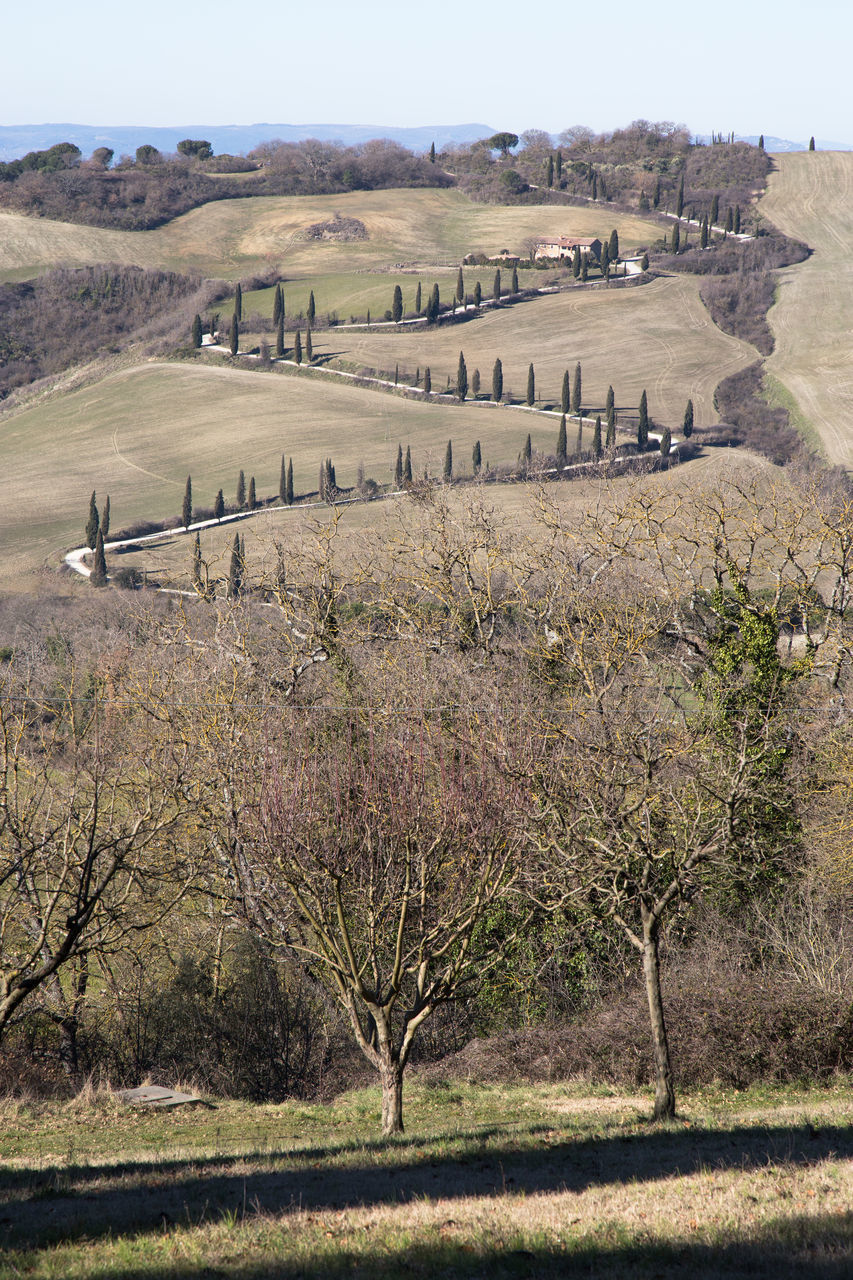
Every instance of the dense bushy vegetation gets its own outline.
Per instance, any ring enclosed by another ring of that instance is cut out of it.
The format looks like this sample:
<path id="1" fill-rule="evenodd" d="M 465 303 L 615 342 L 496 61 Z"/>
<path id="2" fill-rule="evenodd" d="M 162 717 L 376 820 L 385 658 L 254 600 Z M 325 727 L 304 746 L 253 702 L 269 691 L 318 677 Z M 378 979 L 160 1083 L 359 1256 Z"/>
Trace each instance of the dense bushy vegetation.
<path id="1" fill-rule="evenodd" d="M 168 272 L 116 265 L 56 270 L 25 283 L 0 285 L 0 402 L 13 390 L 102 354 L 126 349 L 131 343 L 141 343 L 151 350 L 185 343 L 193 313 L 204 310 L 220 293 L 222 286 L 193 277 Z"/>

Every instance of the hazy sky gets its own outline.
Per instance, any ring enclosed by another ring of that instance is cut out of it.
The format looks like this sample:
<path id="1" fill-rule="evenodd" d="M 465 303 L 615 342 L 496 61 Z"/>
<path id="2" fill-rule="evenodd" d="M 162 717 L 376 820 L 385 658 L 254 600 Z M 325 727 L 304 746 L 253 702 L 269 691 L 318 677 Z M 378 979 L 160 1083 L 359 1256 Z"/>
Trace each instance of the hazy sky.
<path id="1" fill-rule="evenodd" d="M 581 5 L 555 0 L 500 5 L 479 0 L 433 0 L 417 5 L 401 0 L 322 0 L 248 5 L 236 0 L 150 0 L 128 6 L 113 0 L 41 0 L 37 5 L 2 5 L 3 72 L 0 81 L 0 124 L 46 123 L 185 125 L 265 122 L 424 125 L 476 121 L 518 132 L 533 126 L 555 132 L 578 122 L 603 131 L 639 118 L 682 121 L 698 134 L 717 130 L 853 142 L 853 96 L 850 92 L 853 7 L 849 0 L 725 0 L 703 5 L 641 5 L 623 0 Z"/>

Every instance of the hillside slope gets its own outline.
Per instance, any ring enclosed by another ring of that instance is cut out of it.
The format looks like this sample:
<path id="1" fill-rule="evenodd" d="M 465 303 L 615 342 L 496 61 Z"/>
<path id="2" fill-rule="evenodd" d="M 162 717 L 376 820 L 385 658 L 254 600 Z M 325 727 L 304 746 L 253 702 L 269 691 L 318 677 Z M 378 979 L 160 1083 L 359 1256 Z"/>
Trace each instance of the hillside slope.
<path id="1" fill-rule="evenodd" d="M 802 152 L 776 156 L 777 170 L 772 175 L 760 208 L 784 234 L 806 241 L 814 251 L 810 259 L 780 272 L 778 300 L 768 315 L 776 341 L 776 350 L 766 363 L 769 370 L 789 389 L 805 417 L 819 434 L 829 462 L 853 469 L 853 374 L 851 370 L 850 335 L 853 328 L 853 153 Z"/>

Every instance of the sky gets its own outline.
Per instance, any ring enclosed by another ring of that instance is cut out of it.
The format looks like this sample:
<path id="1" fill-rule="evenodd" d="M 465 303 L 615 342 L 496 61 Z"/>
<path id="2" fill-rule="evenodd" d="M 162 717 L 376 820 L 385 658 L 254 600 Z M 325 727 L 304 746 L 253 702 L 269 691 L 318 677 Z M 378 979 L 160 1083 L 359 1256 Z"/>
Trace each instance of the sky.
<path id="1" fill-rule="evenodd" d="M 539 0 L 531 7 L 480 0 L 431 0 L 423 5 L 397 0 L 302 0 L 297 4 L 244 5 L 238 0 L 152 0 L 130 6 L 111 0 L 40 0 L 39 5 L 3 5 L 3 73 L 0 79 L 0 125 L 54 122 L 100 125 L 248 124 L 257 122 L 416 125 L 480 122 L 519 133 L 528 127 L 556 132 L 577 123 L 603 132 L 639 118 L 683 122 L 697 135 L 716 131 L 853 142 L 853 95 L 850 90 L 853 7 L 849 0 L 722 0 L 708 5 L 641 5 L 623 0 L 581 5 L 569 0 Z"/>

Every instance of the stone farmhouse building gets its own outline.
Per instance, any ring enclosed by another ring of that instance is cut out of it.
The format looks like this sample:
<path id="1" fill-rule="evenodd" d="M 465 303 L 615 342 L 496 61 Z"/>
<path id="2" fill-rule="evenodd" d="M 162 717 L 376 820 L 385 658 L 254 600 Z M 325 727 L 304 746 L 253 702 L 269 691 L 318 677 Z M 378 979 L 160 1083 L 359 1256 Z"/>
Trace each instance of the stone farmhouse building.
<path id="1" fill-rule="evenodd" d="M 539 240 L 535 250 L 535 259 L 563 260 L 571 259 L 576 249 L 580 251 L 580 255 L 598 264 L 601 260 L 602 242 L 597 238 L 552 237 L 547 239 Z"/>

